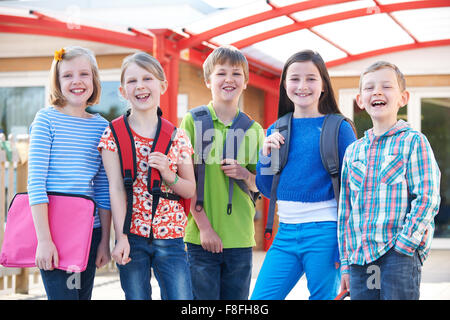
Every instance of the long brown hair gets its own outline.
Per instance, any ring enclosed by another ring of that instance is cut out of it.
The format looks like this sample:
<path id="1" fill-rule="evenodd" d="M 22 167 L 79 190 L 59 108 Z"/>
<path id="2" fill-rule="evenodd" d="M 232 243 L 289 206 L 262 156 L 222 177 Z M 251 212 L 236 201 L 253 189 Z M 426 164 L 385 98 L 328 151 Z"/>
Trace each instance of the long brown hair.
<path id="1" fill-rule="evenodd" d="M 319 71 L 323 85 L 323 91 L 319 99 L 318 108 L 320 114 L 341 113 L 336 102 L 329 75 L 324 61 L 321 56 L 317 52 L 310 50 L 303 50 L 292 55 L 286 62 L 283 69 L 280 81 L 278 113 L 278 119 L 289 112 L 293 112 L 295 108 L 293 103 L 287 95 L 285 87 L 286 74 L 290 65 L 296 62 L 305 62 L 309 61 L 313 62 Z"/>

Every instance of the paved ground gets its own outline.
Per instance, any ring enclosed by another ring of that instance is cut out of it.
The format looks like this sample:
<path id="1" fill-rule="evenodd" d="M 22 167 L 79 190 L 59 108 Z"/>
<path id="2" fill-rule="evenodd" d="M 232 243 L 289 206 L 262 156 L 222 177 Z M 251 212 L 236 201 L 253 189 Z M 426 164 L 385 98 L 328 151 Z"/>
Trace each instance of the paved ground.
<path id="1" fill-rule="evenodd" d="M 450 300 L 450 250 L 432 250 L 429 257 L 425 263 L 422 272 L 421 295 L 421 300 Z M 124 295 L 119 280 L 118 273 L 113 272 L 111 273 L 101 273 L 96 276 L 92 300 L 124 300 Z M 0 295 L 0 300 L 45 300 L 46 297 L 42 282 L 31 289 L 28 295 L 11 294 L 7 295 Z M 288 296 L 287 299 L 292 300 L 301 300 L 308 299 L 309 294 L 306 285 L 306 280 L 302 278 Z M 265 253 L 259 251 L 254 253 L 254 265 L 251 286 L 252 291 L 264 258 Z M 152 280 L 153 299 L 158 300 L 160 296 L 158 285 L 155 279 Z"/>

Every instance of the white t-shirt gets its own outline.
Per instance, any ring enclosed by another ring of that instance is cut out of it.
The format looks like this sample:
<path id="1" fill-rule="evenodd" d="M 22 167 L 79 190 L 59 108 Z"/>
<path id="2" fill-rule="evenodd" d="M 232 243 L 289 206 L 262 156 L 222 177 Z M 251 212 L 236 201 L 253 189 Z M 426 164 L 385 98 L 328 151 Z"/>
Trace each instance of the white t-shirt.
<path id="1" fill-rule="evenodd" d="M 288 224 L 294 224 L 325 221 L 337 221 L 337 203 L 335 199 L 325 201 L 317 202 L 284 201 L 280 200 L 277 201 L 279 221 Z"/>

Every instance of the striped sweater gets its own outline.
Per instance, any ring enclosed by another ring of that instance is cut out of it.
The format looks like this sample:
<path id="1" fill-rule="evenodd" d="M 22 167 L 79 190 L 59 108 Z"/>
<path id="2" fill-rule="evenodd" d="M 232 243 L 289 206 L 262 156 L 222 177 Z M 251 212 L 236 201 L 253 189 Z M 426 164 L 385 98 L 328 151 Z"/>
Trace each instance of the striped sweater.
<path id="1" fill-rule="evenodd" d="M 338 239 L 343 273 L 348 272 L 349 265 L 354 264 L 362 265 L 376 260 L 392 248 L 411 257 L 417 250 L 422 261 L 426 258 L 429 251 L 434 230 L 434 217 L 438 212 L 440 201 L 439 187 L 440 183 L 440 172 L 429 142 L 423 134 L 411 129 L 407 123 L 401 120 L 396 125 L 381 136 L 375 136 L 372 130 L 367 131 L 363 137 L 348 147 L 344 156 L 338 217 Z"/>
<path id="2" fill-rule="evenodd" d="M 29 172 L 28 179 L 28 191 L 31 205 L 49 202 L 46 192 L 58 192 L 87 195 L 93 198 L 99 208 L 110 210 L 108 181 L 101 160 L 101 156 L 97 148 L 102 134 L 108 125 L 107 121 L 98 114 L 90 118 L 79 118 L 63 114 L 52 107 L 39 110 L 30 128 Z M 101 226 L 97 213 L 93 227 Z"/>

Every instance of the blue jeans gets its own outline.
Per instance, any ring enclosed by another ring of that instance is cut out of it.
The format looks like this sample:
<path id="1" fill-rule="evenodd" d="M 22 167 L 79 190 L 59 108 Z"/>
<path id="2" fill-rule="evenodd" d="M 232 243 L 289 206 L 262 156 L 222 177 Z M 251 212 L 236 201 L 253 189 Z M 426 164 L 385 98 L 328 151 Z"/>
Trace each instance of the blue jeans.
<path id="1" fill-rule="evenodd" d="M 416 251 L 411 257 L 398 252 L 393 248 L 377 260 L 363 266 L 355 265 L 350 265 L 350 296 L 352 300 L 418 300 L 420 295 L 421 267 L 420 257 Z"/>
<path id="2" fill-rule="evenodd" d="M 267 253 L 256 282 L 251 300 L 281 300 L 285 298 L 303 275 L 306 274 L 308 288 L 311 300 L 327 300 L 334 299 L 338 293 L 340 282 L 340 271 L 336 264 L 339 260 L 337 237 L 337 223 L 332 221 L 295 224 L 280 224 L 276 237 Z"/>
<path id="3" fill-rule="evenodd" d="M 130 255 L 131 261 L 124 265 L 118 265 L 121 285 L 127 300 L 151 300 L 151 268 L 153 268 L 155 276 L 158 282 L 163 300 L 192 300 L 192 289 L 184 242 L 182 238 L 172 239 L 147 239 L 139 236 L 129 235 L 128 239 L 130 246 Z"/>
<path id="4" fill-rule="evenodd" d="M 91 246 L 86 270 L 80 273 L 70 272 L 62 270 L 56 269 L 50 271 L 40 270 L 41 275 L 47 296 L 49 300 L 90 300 L 92 293 L 96 268 L 95 262 L 97 254 L 97 249 L 101 239 L 101 228 L 95 228 L 92 235 Z"/>
<path id="5" fill-rule="evenodd" d="M 191 274 L 194 298 L 196 300 L 248 300 L 252 269 L 252 257 L 253 253 L 252 248 L 233 248 L 225 249 L 220 253 L 212 253 L 205 250 L 199 245 L 187 243 L 189 263 Z"/>

